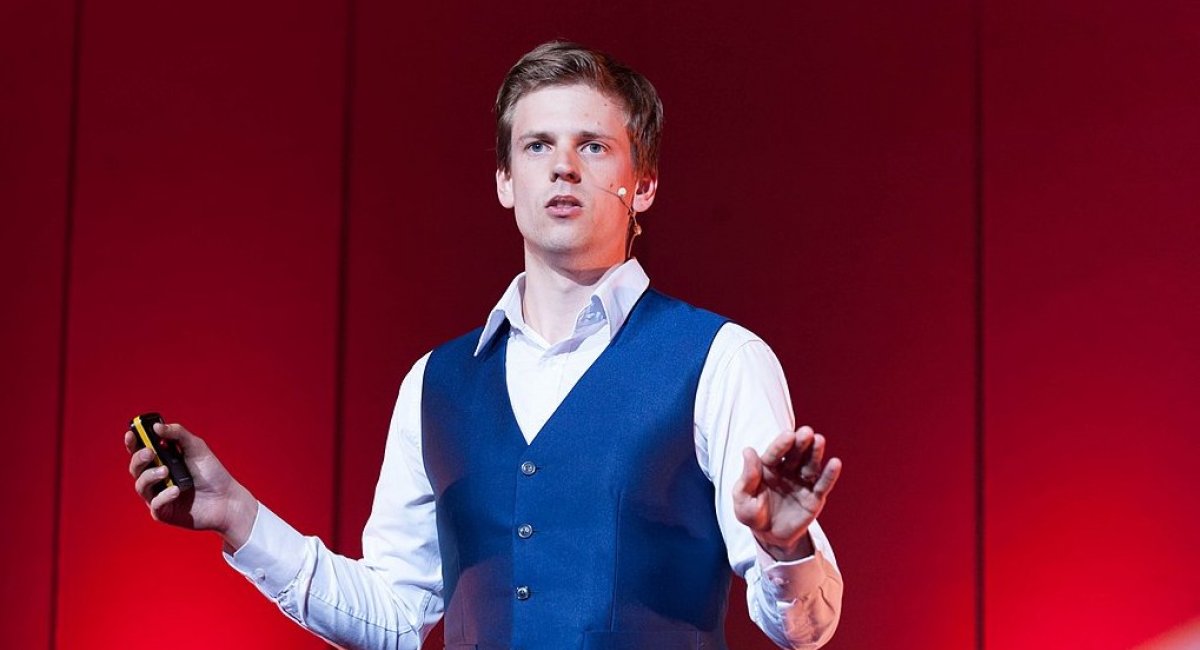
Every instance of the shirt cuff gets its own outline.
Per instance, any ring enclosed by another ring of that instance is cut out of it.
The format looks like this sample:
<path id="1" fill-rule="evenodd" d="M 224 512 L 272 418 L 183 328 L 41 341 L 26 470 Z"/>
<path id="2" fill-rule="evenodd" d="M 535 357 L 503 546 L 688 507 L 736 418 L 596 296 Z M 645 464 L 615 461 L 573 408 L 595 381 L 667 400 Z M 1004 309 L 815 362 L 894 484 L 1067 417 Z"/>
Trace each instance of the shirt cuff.
<path id="1" fill-rule="evenodd" d="M 225 559 L 229 565 L 248 579 L 261 591 L 272 599 L 277 599 L 295 579 L 303 566 L 306 543 L 304 537 L 260 502 L 253 527 L 246 543 L 233 554 L 223 553 Z"/>
<path id="2" fill-rule="evenodd" d="M 806 601 L 814 595 L 827 578 L 839 576 L 838 567 L 833 559 L 833 549 L 829 547 L 829 541 L 815 521 L 809 531 L 809 537 L 812 542 L 812 555 L 798 560 L 779 561 L 775 559 L 755 540 L 756 563 L 762 578 L 762 592 L 779 606 L 785 607 L 789 604 Z"/>
<path id="3" fill-rule="evenodd" d="M 779 561 L 770 556 L 756 541 L 757 564 L 760 570 L 764 594 L 779 604 L 791 604 L 798 600 L 806 600 L 826 578 L 833 569 L 824 555 L 814 536 L 814 554 L 797 560 Z"/>

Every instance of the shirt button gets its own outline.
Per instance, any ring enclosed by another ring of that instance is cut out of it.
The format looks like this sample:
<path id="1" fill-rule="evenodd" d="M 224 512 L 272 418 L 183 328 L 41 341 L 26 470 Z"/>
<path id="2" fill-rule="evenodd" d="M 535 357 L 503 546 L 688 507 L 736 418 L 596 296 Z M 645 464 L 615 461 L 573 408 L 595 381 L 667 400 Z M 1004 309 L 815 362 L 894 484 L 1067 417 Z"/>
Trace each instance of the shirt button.
<path id="1" fill-rule="evenodd" d="M 520 466 L 520 470 L 522 474 L 526 476 L 530 476 L 537 472 L 537 466 L 533 462 L 529 461 L 524 461 Z"/>
<path id="2" fill-rule="evenodd" d="M 266 572 L 263 568 L 259 568 L 254 570 L 253 574 L 255 579 L 259 582 L 265 581 L 266 577 Z"/>
<path id="3" fill-rule="evenodd" d="M 519 537 L 523 539 L 527 539 L 531 537 L 534 531 L 533 526 L 529 524 L 521 524 L 517 529 L 517 533 Z"/>
<path id="4" fill-rule="evenodd" d="M 529 587 L 524 585 L 518 586 L 515 590 L 515 595 L 517 599 L 523 601 L 529 599 L 531 595 L 531 591 Z"/>

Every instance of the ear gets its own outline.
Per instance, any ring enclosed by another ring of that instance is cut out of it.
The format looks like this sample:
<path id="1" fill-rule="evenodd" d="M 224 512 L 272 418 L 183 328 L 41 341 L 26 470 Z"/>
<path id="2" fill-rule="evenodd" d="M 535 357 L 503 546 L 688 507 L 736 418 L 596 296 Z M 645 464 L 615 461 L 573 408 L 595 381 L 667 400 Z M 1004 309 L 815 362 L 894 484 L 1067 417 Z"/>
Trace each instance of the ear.
<path id="1" fill-rule="evenodd" d="M 505 209 L 513 209 L 514 203 L 512 192 L 512 182 L 511 173 L 496 169 L 496 189 L 499 202 Z"/>
<path id="2" fill-rule="evenodd" d="M 656 193 L 658 179 L 655 175 L 642 178 L 638 183 L 632 201 L 632 206 L 636 212 L 646 212 L 653 204 Z"/>

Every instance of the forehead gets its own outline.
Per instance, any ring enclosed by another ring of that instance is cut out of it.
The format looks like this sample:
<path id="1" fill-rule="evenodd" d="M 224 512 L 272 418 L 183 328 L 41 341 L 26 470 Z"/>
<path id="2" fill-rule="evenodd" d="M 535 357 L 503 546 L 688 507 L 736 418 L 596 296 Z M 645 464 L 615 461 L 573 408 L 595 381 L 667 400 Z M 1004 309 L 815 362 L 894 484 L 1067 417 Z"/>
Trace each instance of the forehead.
<path id="1" fill-rule="evenodd" d="M 588 131 L 602 133 L 615 137 L 627 137 L 626 130 L 628 115 L 620 101 L 583 83 L 559 86 L 549 86 L 527 93 L 515 104 L 513 116 L 513 136 L 518 138 L 530 132 L 572 133 Z"/>

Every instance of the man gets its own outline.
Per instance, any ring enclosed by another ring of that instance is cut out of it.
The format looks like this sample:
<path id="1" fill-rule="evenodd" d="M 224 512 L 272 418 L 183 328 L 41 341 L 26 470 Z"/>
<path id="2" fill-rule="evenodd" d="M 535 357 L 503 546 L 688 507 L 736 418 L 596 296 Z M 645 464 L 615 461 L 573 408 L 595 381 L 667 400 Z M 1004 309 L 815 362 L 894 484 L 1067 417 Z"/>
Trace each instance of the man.
<path id="1" fill-rule="evenodd" d="M 805 426 L 796 431 L 779 362 L 761 340 L 737 325 L 648 289 L 648 278 L 629 252 L 640 229 L 635 218 L 655 201 L 662 108 L 656 93 L 645 78 L 601 53 L 566 43 L 547 43 L 527 54 L 509 72 L 497 98 L 497 196 L 513 212 L 524 241 L 525 266 L 481 328 L 439 347 L 416 363 L 400 388 L 370 521 L 364 531 L 362 561 L 347 560 L 288 526 L 227 473 L 202 440 L 175 423 L 158 430 L 181 445 L 195 478 L 194 493 L 152 489 L 166 474 L 126 436 L 136 488 L 159 521 L 221 534 L 229 562 L 301 625 L 339 645 L 356 648 L 416 648 L 445 611 L 448 648 L 724 648 L 723 621 L 731 567 L 747 578 L 750 615 L 769 637 L 783 647 L 816 647 L 830 638 L 839 617 L 842 586 L 833 553 L 815 520 L 841 470 L 839 459 L 823 460 L 825 439 Z"/>

